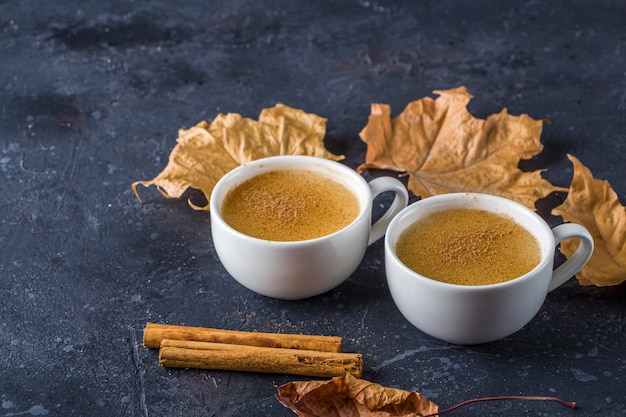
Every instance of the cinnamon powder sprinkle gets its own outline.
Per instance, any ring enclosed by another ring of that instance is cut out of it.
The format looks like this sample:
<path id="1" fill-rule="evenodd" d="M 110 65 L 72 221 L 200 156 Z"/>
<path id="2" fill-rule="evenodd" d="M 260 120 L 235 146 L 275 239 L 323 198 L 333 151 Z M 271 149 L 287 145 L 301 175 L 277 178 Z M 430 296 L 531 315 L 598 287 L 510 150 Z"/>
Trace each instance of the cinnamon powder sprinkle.
<path id="1" fill-rule="evenodd" d="M 412 225 L 400 238 L 396 247 L 397 256 L 410 268 L 423 275 L 436 280 L 462 285 L 483 285 L 503 282 L 521 276 L 533 269 L 540 261 L 540 248 L 533 235 L 509 217 L 482 210 L 466 209 L 456 209 L 434 213 Z"/>

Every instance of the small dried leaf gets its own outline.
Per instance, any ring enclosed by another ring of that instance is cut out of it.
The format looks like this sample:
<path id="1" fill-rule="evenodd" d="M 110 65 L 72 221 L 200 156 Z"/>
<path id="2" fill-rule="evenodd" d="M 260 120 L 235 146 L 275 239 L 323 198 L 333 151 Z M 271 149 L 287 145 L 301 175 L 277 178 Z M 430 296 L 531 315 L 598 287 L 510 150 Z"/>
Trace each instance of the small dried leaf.
<path id="1" fill-rule="evenodd" d="M 409 173 L 408 188 L 415 194 L 424 198 L 434 195 L 455 192 L 480 192 L 502 196 L 519 202 L 534 210 L 536 201 L 552 192 L 565 189 L 554 186 L 541 177 L 541 171 L 525 172 L 518 168 L 519 160 L 531 158 L 543 150 L 540 138 L 544 121 L 531 119 L 528 115 L 512 116 L 504 108 L 500 113 L 489 116 L 486 120 L 474 118 L 466 107 L 472 97 L 464 86 L 449 90 L 433 92 L 440 96 L 434 100 L 427 97 L 409 103 L 401 114 L 392 119 L 390 106 L 383 104 L 372 104 L 368 123 L 359 135 L 368 146 L 365 163 L 357 169 L 376 168 Z"/>
<path id="2" fill-rule="evenodd" d="M 165 198 L 180 198 L 189 187 L 201 190 L 208 201 L 215 185 L 222 176 L 238 166 L 263 157 L 288 154 L 313 156 L 335 160 L 341 160 L 344 156 L 332 154 L 325 149 L 323 141 L 326 131 L 326 119 L 319 116 L 279 104 L 272 108 L 261 110 L 258 122 L 235 113 L 219 114 L 211 124 L 204 121 L 187 130 L 180 129 L 176 145 L 170 154 L 168 166 L 152 180 L 134 182 L 131 187 L 141 202 L 136 186 L 140 184 L 146 187 L 155 185 Z M 208 210 L 208 205 L 200 207 L 189 201 L 193 209 Z"/>
<path id="3" fill-rule="evenodd" d="M 553 214 L 562 216 L 564 221 L 581 224 L 586 227 L 593 236 L 595 245 L 594 252 L 589 262 L 576 276 L 581 285 L 609 286 L 616 285 L 626 281 L 626 207 L 622 206 L 617 195 L 608 182 L 595 179 L 590 170 L 572 155 L 567 155 L 574 165 L 574 174 L 567 198 L 563 204 L 553 209 Z M 578 239 L 570 239 L 561 243 L 560 251 L 567 257 L 571 257 L 578 245 Z"/>
<path id="4" fill-rule="evenodd" d="M 415 417 L 435 414 L 438 410 L 437 405 L 426 399 L 419 393 L 390 388 L 361 379 L 356 378 L 348 374 L 344 377 L 338 377 L 328 381 L 313 381 L 291 382 L 278 387 L 277 399 L 284 405 L 301 417 L 357 417 L 387 417 L 398 416 Z"/>

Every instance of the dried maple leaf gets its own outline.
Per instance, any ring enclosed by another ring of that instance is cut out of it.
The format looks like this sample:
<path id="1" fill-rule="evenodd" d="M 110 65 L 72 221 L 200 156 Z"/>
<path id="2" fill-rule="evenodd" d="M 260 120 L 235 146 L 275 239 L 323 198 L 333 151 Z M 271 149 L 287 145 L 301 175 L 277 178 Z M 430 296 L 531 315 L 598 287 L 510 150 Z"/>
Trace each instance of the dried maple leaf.
<path id="1" fill-rule="evenodd" d="M 136 185 L 150 186 L 154 184 L 165 198 L 178 198 L 190 187 L 201 190 L 208 201 L 215 185 L 220 178 L 229 171 L 250 161 L 270 156 L 289 154 L 308 155 L 340 161 L 344 156 L 333 154 L 326 150 L 323 143 L 328 119 L 280 104 L 279 104 L 274 107 L 262 110 L 257 121 L 232 113 L 226 115 L 220 114 L 210 124 L 204 121 L 187 130 L 180 129 L 176 145 L 170 154 L 168 166 L 152 180 L 134 182 L 131 186 L 139 201 L 141 201 Z M 209 204 L 201 207 L 189 202 L 190 206 L 199 210 L 209 210 Z"/>
<path id="2" fill-rule="evenodd" d="M 433 92 L 439 95 L 438 99 L 424 98 L 409 103 L 401 114 L 392 119 L 390 106 L 383 104 L 372 104 L 368 123 L 359 135 L 368 146 L 365 163 L 359 167 L 358 171 L 368 168 L 386 169 L 409 173 L 408 189 L 422 198 L 434 195 L 452 192 L 480 192 L 502 196 L 519 202 L 534 210 L 536 201 L 554 191 L 564 191 L 564 188 L 556 187 L 541 177 L 541 171 L 523 172 L 518 167 L 520 160 L 531 158 L 543 150 L 540 138 L 544 121 L 531 119 L 528 115 L 514 116 L 508 114 L 506 109 L 483 120 L 473 117 L 466 108 L 472 96 L 464 86 L 449 90 Z"/>
<path id="3" fill-rule="evenodd" d="M 576 403 L 549 396 L 508 396 L 482 397 L 466 400 L 440 411 L 438 406 L 425 398 L 419 393 L 384 387 L 346 374 L 346 377 L 338 377 L 328 381 L 304 381 L 287 383 L 279 387 L 276 397 L 283 405 L 291 409 L 300 417 L 391 417 L 395 416 L 410 417 L 434 417 L 442 415 L 467 405 L 481 402 L 502 401 L 552 401 L 569 408 L 576 408 Z"/>
<path id="4" fill-rule="evenodd" d="M 435 414 L 438 410 L 437 405 L 426 399 L 419 393 L 384 387 L 347 374 L 345 377 L 336 377 L 329 381 L 311 381 L 291 382 L 278 387 L 278 393 L 276 397 L 280 402 L 301 417 L 342 417 L 349 416 L 372 417 L 410 416 L 415 417 Z"/>
<path id="5" fill-rule="evenodd" d="M 590 285 L 605 286 L 618 285 L 626 280 L 626 207 L 622 206 L 617 195 L 608 182 L 595 179 L 590 170 L 572 155 L 567 155 L 574 165 L 574 173 L 567 197 L 563 204 L 553 209 L 553 214 L 562 216 L 564 221 L 581 224 L 586 227 L 593 236 L 595 245 L 594 252 L 590 260 L 576 276 L 581 285 Z M 560 251 L 569 258 L 574 252 L 578 244 L 578 239 L 570 239 L 561 243 Z"/>

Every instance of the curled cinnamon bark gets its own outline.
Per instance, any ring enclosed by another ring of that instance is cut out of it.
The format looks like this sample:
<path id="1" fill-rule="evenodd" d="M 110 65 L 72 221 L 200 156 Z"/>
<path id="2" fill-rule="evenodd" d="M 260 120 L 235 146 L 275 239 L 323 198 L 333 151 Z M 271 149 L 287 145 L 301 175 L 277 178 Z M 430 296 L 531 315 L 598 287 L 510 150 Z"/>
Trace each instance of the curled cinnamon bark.
<path id="1" fill-rule="evenodd" d="M 165 339 L 161 343 L 159 355 L 159 362 L 163 367 L 189 368 L 287 374 L 304 376 L 325 377 L 341 376 L 349 373 L 357 378 L 361 376 L 363 367 L 363 362 L 361 354 L 316 351 L 312 350 L 292 349 L 191 341 Z"/>
<path id="2" fill-rule="evenodd" d="M 310 350 L 325 352 L 341 352 L 342 338 L 335 336 L 267 333 L 257 332 L 249 332 L 197 327 L 152 323 L 148 323 L 144 329 L 143 342 L 146 348 L 159 348 L 163 339 L 209 342 L 263 347 Z"/>

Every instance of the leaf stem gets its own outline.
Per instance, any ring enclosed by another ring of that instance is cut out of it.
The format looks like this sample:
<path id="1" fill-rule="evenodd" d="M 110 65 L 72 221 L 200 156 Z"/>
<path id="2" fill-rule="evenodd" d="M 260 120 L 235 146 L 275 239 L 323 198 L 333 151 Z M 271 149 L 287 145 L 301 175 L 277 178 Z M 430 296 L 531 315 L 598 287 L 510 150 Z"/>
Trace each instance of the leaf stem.
<path id="1" fill-rule="evenodd" d="M 574 402 L 565 401 L 556 397 L 538 396 L 498 396 L 494 397 L 486 397 L 476 398 L 464 401 L 448 408 L 435 413 L 429 414 L 421 417 L 432 417 L 449 412 L 466 405 L 473 403 L 490 401 L 511 400 L 540 401 L 553 401 L 558 403 L 565 407 L 572 408 L 572 409 L 576 407 L 576 403 Z"/>

